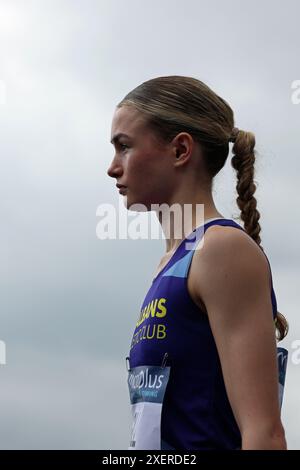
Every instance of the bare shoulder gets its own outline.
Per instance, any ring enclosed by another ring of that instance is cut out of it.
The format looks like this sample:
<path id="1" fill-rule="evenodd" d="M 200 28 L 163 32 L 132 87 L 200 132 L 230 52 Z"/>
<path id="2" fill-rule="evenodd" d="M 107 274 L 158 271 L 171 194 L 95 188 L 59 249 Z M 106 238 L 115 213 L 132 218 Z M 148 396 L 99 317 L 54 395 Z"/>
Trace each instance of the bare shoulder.
<path id="1" fill-rule="evenodd" d="M 235 227 L 227 226 L 213 225 L 206 230 L 201 247 L 195 251 L 191 264 L 188 279 L 188 289 L 191 296 L 194 301 L 203 311 L 207 313 L 206 302 L 208 296 L 212 295 L 216 298 L 217 292 L 224 296 L 227 292 L 222 292 L 222 288 L 227 289 L 228 295 L 233 294 L 228 290 L 229 287 L 242 289 L 248 286 L 248 290 L 256 288 L 256 282 L 266 282 L 267 288 L 271 286 L 270 272 L 267 259 L 265 255 L 253 239 L 245 232 Z"/>

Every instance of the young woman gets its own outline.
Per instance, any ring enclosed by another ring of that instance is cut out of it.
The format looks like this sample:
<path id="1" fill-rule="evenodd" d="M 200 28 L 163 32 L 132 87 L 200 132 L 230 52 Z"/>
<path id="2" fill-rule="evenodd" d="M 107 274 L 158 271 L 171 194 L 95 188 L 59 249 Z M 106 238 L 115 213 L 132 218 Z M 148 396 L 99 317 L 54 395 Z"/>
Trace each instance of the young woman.
<path id="1" fill-rule="evenodd" d="M 142 305 L 130 348 L 128 381 L 134 421 L 130 449 L 286 449 L 285 433 L 280 417 L 276 339 L 281 340 L 287 332 L 287 324 L 283 316 L 278 312 L 269 262 L 261 246 L 259 217 L 254 192 L 255 137 L 252 133 L 235 128 L 233 112 L 228 103 L 198 79 L 181 76 L 165 76 L 146 81 L 125 96 L 116 108 L 112 124 L 112 142 L 115 147 L 115 154 L 107 173 L 115 179 L 128 209 L 134 204 L 143 204 L 146 210 L 152 210 L 153 204 L 179 205 L 184 215 L 184 204 L 190 204 L 192 208 L 190 219 L 192 229 L 188 236 L 175 237 L 175 225 L 182 223 L 171 219 L 170 233 L 166 237 L 166 250 Z M 244 227 L 220 214 L 215 206 L 212 195 L 213 178 L 224 167 L 229 151 L 229 142 L 233 142 L 231 166 L 237 171 L 237 201 Z M 204 204 L 204 221 L 197 225 L 196 212 L 197 204 Z M 186 243 L 194 234 L 196 238 L 192 250 Z M 199 242 L 205 233 L 205 241 L 199 250 Z M 157 215 L 165 232 L 163 217 Z"/>

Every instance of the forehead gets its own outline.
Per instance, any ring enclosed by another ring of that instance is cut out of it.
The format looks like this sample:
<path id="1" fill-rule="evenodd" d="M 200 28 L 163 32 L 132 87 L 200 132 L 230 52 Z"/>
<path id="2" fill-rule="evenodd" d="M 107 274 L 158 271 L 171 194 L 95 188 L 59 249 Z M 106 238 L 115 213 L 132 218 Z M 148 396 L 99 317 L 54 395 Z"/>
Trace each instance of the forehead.
<path id="1" fill-rule="evenodd" d="M 132 107 L 128 106 L 123 106 L 120 108 L 116 108 L 113 116 L 111 130 L 111 140 L 116 134 L 123 133 L 133 137 L 135 136 L 137 132 L 146 131 L 145 119 L 140 112 Z"/>

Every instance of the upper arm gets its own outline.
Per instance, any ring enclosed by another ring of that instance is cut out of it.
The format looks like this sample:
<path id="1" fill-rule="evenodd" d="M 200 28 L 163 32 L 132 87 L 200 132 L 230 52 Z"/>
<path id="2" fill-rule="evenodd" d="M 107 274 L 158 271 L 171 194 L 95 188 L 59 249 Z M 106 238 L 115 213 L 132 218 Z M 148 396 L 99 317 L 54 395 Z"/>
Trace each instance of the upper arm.
<path id="1" fill-rule="evenodd" d="M 251 238 L 239 229 L 219 226 L 220 230 L 211 231 L 194 265 L 195 288 L 205 305 L 219 355 L 227 394 L 238 425 L 242 434 L 248 430 L 263 429 L 270 430 L 280 422 L 276 341 L 271 299 L 269 266 L 265 255 Z"/>

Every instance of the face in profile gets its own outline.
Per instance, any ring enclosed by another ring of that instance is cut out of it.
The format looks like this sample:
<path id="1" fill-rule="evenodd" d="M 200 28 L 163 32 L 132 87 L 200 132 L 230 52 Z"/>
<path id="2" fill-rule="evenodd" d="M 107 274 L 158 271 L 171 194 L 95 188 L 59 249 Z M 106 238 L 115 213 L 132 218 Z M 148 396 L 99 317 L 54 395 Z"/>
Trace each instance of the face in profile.
<path id="1" fill-rule="evenodd" d="M 146 206 L 147 210 L 151 210 L 151 204 L 157 204 L 168 203 L 172 190 L 172 173 L 173 169 L 170 148 L 168 145 L 163 146 L 157 139 L 153 132 L 147 128 L 144 116 L 137 110 L 130 106 L 124 106 L 115 110 L 113 117 L 111 131 L 111 141 L 114 147 L 114 157 L 107 171 L 108 175 L 115 179 L 116 184 L 124 185 L 126 187 L 121 189 L 121 193 L 125 199 L 125 204 L 128 210 L 134 204 L 142 204 Z M 131 210 L 138 210 L 136 207 Z M 117 187 L 115 191 L 120 191 Z"/>

